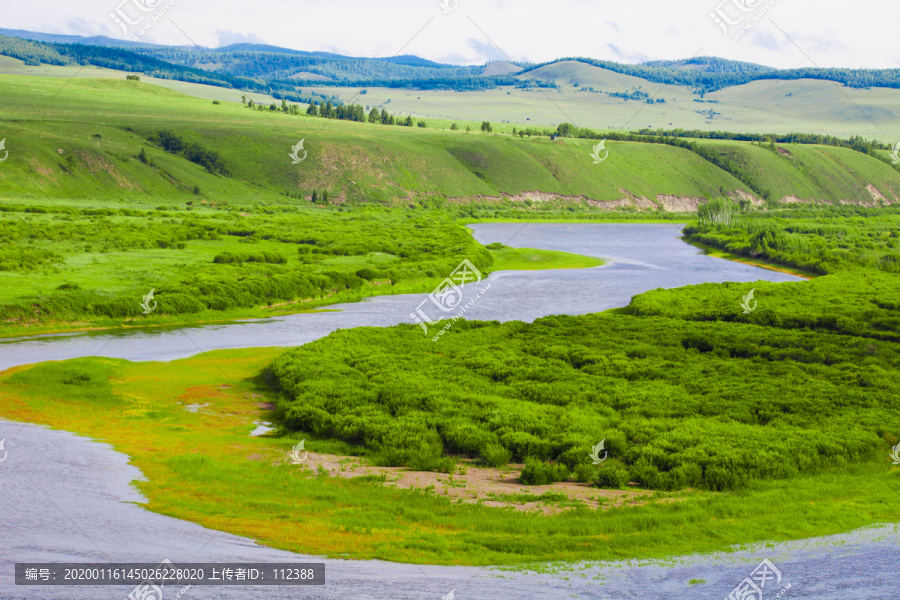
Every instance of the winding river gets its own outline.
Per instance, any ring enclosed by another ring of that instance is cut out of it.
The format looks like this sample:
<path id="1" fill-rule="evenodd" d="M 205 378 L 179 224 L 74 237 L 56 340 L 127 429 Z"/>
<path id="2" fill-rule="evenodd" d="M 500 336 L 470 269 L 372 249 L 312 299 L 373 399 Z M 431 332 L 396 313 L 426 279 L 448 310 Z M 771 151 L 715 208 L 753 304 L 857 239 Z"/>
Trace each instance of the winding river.
<path id="1" fill-rule="evenodd" d="M 322 587 L 194 587 L 180 598 L 252 599 L 263 598 L 357 599 L 439 599 L 454 590 L 454 598 L 538 600 L 572 598 L 622 599 L 631 598 L 722 600 L 766 557 L 778 567 L 783 578 L 778 588 L 766 589 L 765 598 L 774 598 L 777 590 L 791 584 L 783 597 L 858 600 L 900 598 L 897 567 L 900 562 L 900 527 L 886 524 L 837 536 L 738 549 L 732 552 L 681 557 L 668 561 L 633 561 L 579 564 L 542 574 L 492 568 L 418 566 L 376 561 L 324 560 L 266 548 L 249 540 L 143 510 L 144 500 L 130 483 L 143 477 L 123 455 L 102 444 L 65 432 L 0 421 L 0 439 L 6 439 L 7 458 L 0 465 L 0 593 L 2 600 L 35 599 L 84 600 L 126 599 L 131 587 L 29 587 L 13 585 L 13 567 L 15 562 L 159 562 L 165 557 L 174 562 L 326 562 L 326 585 Z M 680 228 L 673 225 L 614 224 L 580 225 L 532 224 L 486 224 L 472 226 L 476 239 L 485 244 L 498 241 L 512 246 L 560 250 L 601 257 L 608 263 L 598 268 L 561 271 L 499 272 L 464 289 L 468 299 L 489 283 L 490 287 L 467 312 L 465 318 L 530 321 L 549 314 L 584 314 L 626 305 L 633 295 L 655 288 L 724 281 L 799 281 L 797 277 L 709 257 L 679 239 Z M 304 314 L 234 324 L 186 329 L 33 337 L 0 343 L 0 370 L 18 365 L 96 355 L 137 360 L 170 360 L 222 348 L 300 345 L 342 328 L 406 323 L 425 295 L 375 297 L 363 302 L 336 306 L 338 312 Z M 180 590 L 166 590 L 165 600 L 174 599 Z M 690 587 L 688 580 L 704 580 Z"/>

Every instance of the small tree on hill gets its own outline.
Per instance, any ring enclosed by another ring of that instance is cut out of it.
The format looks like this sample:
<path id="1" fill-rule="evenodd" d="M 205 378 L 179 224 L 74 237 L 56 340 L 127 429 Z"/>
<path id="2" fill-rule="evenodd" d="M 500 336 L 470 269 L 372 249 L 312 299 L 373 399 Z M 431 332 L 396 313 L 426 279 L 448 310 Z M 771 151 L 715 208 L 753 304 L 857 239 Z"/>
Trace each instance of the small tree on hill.
<path id="1" fill-rule="evenodd" d="M 317 193 L 314 189 L 312 196 L 311 202 L 315 204 L 319 203 L 318 202 L 318 198 Z"/>
<path id="2" fill-rule="evenodd" d="M 377 108 L 372 108 L 369 114 L 368 119 L 369 123 L 381 123 L 382 121 L 381 115 Z"/>
<path id="3" fill-rule="evenodd" d="M 488 121 L 483 121 L 481 125 L 481 131 L 485 133 L 492 133 L 492 126 L 490 122 Z"/>
<path id="4" fill-rule="evenodd" d="M 576 128 L 573 124 L 569 123 L 561 123 L 557 129 L 556 135 L 559 137 L 574 137 L 577 132 Z"/>

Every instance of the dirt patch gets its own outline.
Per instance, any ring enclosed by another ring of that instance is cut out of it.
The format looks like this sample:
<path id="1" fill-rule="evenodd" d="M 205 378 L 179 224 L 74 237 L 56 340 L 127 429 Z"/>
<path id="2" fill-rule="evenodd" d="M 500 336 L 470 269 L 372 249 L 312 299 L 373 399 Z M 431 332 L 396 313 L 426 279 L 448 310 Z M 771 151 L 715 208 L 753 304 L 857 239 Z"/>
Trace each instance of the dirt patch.
<path id="1" fill-rule="evenodd" d="M 35 171 L 45 178 L 51 180 L 54 184 L 58 184 L 58 181 L 54 175 L 55 171 L 52 169 L 45 166 L 36 159 L 32 158 L 33 159 L 28 159 L 28 162 L 32 167 Z"/>
<path id="2" fill-rule="evenodd" d="M 786 204 L 804 204 L 815 203 L 811 200 L 802 199 L 794 195 L 790 195 L 782 198 L 779 202 Z"/>
<path id="3" fill-rule="evenodd" d="M 545 514 L 555 514 L 581 507 L 604 510 L 616 506 L 646 504 L 654 492 L 640 489 L 608 490 L 572 482 L 561 482 L 550 485 L 528 486 L 517 482 L 524 465 L 511 465 L 504 469 L 483 468 L 461 461 L 461 469 L 453 474 L 414 471 L 401 467 L 382 467 L 367 465 L 358 457 L 310 453 L 302 468 L 317 472 L 321 469 L 333 477 L 352 478 L 367 476 L 384 478 L 383 485 L 403 489 L 420 489 L 461 502 L 513 509 L 525 512 L 539 512 Z M 286 456 L 283 462 L 290 462 Z"/>
<path id="4" fill-rule="evenodd" d="M 866 185 L 866 188 L 871 195 L 874 201 L 878 202 L 882 202 L 887 205 L 891 205 L 891 201 L 886 198 L 873 184 L 870 183 Z"/>
<path id="5" fill-rule="evenodd" d="M 697 212 L 699 206 L 707 201 L 705 198 L 699 197 L 679 196 L 665 195 L 661 194 L 657 196 L 657 201 L 666 212 Z"/>
<path id="6" fill-rule="evenodd" d="M 101 155 L 84 151 L 77 151 L 75 154 L 85 165 L 91 174 L 95 176 L 99 173 L 111 176 L 119 187 L 127 189 L 135 189 L 133 183 L 119 172 L 111 162 Z"/>
<path id="7" fill-rule="evenodd" d="M 761 199 L 743 190 L 738 189 L 733 191 L 729 196 L 734 200 L 745 200 L 749 201 L 751 205 L 756 207 L 763 206 L 765 202 Z"/>
<path id="8" fill-rule="evenodd" d="M 572 202 L 585 203 L 593 207 L 609 210 L 613 210 L 625 208 L 633 208 L 641 211 L 662 209 L 667 212 L 696 212 L 699 205 L 706 202 L 706 198 L 685 196 L 678 196 L 662 194 L 658 195 L 655 201 L 643 196 L 637 196 L 624 189 L 618 189 L 623 195 L 622 199 L 600 201 L 581 196 L 571 196 L 533 191 L 512 195 L 504 194 L 500 196 L 482 196 L 471 198 L 449 198 L 449 200 L 462 203 L 474 200 L 493 202 L 507 201 L 518 202 L 523 202 L 527 201 L 540 203 L 553 202 Z M 760 200 L 738 189 L 735 193 L 746 194 L 754 204 L 762 204 Z"/>
<path id="9" fill-rule="evenodd" d="M 778 154 L 787 156 L 791 156 L 793 154 L 786 149 L 781 147 L 777 147 L 776 149 Z"/>

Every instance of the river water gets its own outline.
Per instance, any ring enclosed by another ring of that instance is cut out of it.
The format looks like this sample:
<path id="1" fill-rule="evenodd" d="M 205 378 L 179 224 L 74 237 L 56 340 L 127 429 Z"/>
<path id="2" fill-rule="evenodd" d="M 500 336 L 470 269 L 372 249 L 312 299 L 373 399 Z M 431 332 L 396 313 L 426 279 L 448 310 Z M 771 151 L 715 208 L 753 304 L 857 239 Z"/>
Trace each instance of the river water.
<path id="1" fill-rule="evenodd" d="M 706 282 L 739 281 L 800 281 L 798 277 L 707 256 L 679 239 L 681 226 L 642 224 L 483 224 L 471 226 L 479 243 L 503 242 L 511 246 L 559 250 L 604 258 L 608 263 L 595 269 L 495 272 L 481 282 L 464 285 L 465 304 L 490 283 L 490 287 L 465 314 L 468 319 L 530 322 L 539 317 L 556 314 L 585 314 L 627 305 L 633 295 L 657 288 L 669 288 Z M 113 333 L 47 336 L 0 343 L 0 370 L 23 364 L 96 355 L 140 361 L 167 361 L 217 349 L 270 346 L 296 346 L 323 337 L 336 329 L 364 326 L 390 326 L 409 321 L 426 295 L 377 296 L 362 302 L 330 306 L 340 312 L 303 314 L 231 324 L 182 329 L 135 330 Z M 449 315 L 429 305 L 425 313 L 432 319 Z M 722 297 L 738 311 L 741 296 L 735 292 L 734 298 Z"/>
<path id="2" fill-rule="evenodd" d="M 766 558 L 779 568 L 783 580 L 765 588 L 765 599 L 790 585 L 783 598 L 866 600 L 900 598 L 897 574 L 900 563 L 900 528 L 891 524 L 837 536 L 745 548 L 726 553 L 681 557 L 665 562 L 634 561 L 570 565 L 547 574 L 490 568 L 418 566 L 375 561 L 324 560 L 265 548 L 249 540 L 149 512 L 139 506 L 144 500 L 130 483 L 143 477 L 124 457 L 107 446 L 66 432 L 0 421 L 0 439 L 6 439 L 0 479 L 0 599 L 95 600 L 126 599 L 131 587 L 30 587 L 13 585 L 13 565 L 17 562 L 238 562 L 326 562 L 325 587 L 193 587 L 180 598 L 249 600 L 258 598 L 361 599 L 440 599 L 454 589 L 454 598 L 538 600 L 572 598 L 621 599 L 631 598 L 722 600 Z M 678 239 L 679 227 L 664 225 L 490 225 L 473 226 L 476 238 L 483 243 L 498 241 L 514 246 L 562 250 L 603 257 L 609 262 L 601 268 L 568 271 L 500 272 L 464 289 L 468 299 L 489 283 L 489 288 L 467 312 L 466 318 L 529 321 L 548 314 L 583 314 L 625 305 L 633 295 L 651 289 L 714 281 L 797 281 L 791 276 L 707 257 Z M 141 360 L 169 360 L 219 348 L 300 345 L 340 328 L 406 323 L 425 295 L 382 297 L 337 307 L 341 312 L 298 315 L 274 319 L 178 331 L 166 330 L 94 335 L 67 335 L 25 339 L 0 345 L 0 369 L 35 362 L 96 355 Z M 166 589 L 165 600 L 174 599 L 180 590 Z"/>

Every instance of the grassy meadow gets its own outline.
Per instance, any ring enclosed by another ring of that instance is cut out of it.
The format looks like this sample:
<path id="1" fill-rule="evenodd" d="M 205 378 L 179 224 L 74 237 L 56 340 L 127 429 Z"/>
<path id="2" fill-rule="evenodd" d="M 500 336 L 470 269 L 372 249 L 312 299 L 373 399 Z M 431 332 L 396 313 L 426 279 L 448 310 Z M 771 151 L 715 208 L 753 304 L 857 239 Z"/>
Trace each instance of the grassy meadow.
<path id="1" fill-rule="evenodd" d="M 476 130 L 483 119 L 499 122 L 498 131 L 511 132 L 513 127 L 555 126 L 563 121 L 602 131 L 645 128 L 664 129 L 674 128 L 744 132 L 790 133 L 798 131 L 844 137 L 857 135 L 892 143 L 897 141 L 893 133 L 900 125 L 900 112 L 897 108 L 897 90 L 885 88 L 854 89 L 828 81 L 808 80 L 766 80 L 733 86 L 698 97 L 691 89 L 681 86 L 663 85 L 576 61 L 563 61 L 526 72 L 518 78 L 555 82 L 559 89 L 506 87 L 480 92 L 468 92 L 367 88 L 363 102 L 413 116 L 455 120 L 464 129 L 467 124 Z M 349 100 L 358 94 L 358 89 L 323 85 L 308 88 L 317 93 Z M 642 91 L 655 100 L 664 99 L 665 103 L 648 103 L 607 95 L 611 93 L 630 93 Z M 873 124 L 865 114 L 872 116 L 878 125 Z"/>
<path id="2" fill-rule="evenodd" d="M 748 142 L 697 140 L 729 163 L 740 179 L 692 150 L 658 143 L 608 141 L 609 160 L 593 165 L 590 139 L 511 136 L 512 121 L 552 123 L 544 92 L 492 90 L 475 102 L 465 93 L 389 91 L 369 89 L 363 102 L 383 102 L 393 114 L 428 114 L 427 127 L 397 127 L 253 110 L 219 96 L 200 98 L 149 83 L 91 76 L 59 80 L 47 66 L 26 75 L 0 74 L 4 103 L 0 117 L 9 157 L 0 167 L 0 337 L 99 328 L 197 324 L 312 310 L 373 295 L 429 292 L 465 258 L 482 271 L 590 268 L 604 264 L 594 257 L 476 242 L 464 225 L 475 222 L 686 222 L 685 240 L 723 256 L 807 275 L 809 282 L 707 284 L 640 294 L 627 307 L 597 315 L 547 317 L 530 324 L 457 321 L 436 346 L 413 325 L 342 330 L 299 348 L 219 351 L 167 363 L 136 363 L 97 357 L 16 367 L 0 374 L 0 417 L 64 429 L 112 444 L 148 477 L 136 484 L 149 499 L 148 509 L 289 550 L 325 556 L 435 564 L 477 565 L 660 557 L 725 549 L 732 544 L 826 535 L 900 518 L 896 496 L 900 473 L 887 456 L 900 435 L 897 369 L 900 362 L 900 211 L 900 171 L 867 154 L 831 146 L 779 144 L 775 151 Z M 600 510 L 557 492 L 520 496 L 566 509 L 547 514 L 455 500 L 428 487 L 399 489 L 386 470 L 412 468 L 456 486 L 467 468 L 491 468 L 528 486 L 572 485 L 593 496 Z M 672 112 L 714 108 L 749 127 L 760 122 L 762 97 L 786 92 L 759 81 L 745 107 L 696 103 L 672 90 L 672 103 L 648 106 L 639 128 Z M 559 63 L 549 75 L 568 81 L 559 105 L 580 116 L 598 93 L 578 91 L 592 85 L 628 92 L 635 81 Z M 385 474 L 350 478 L 287 463 L 286 452 L 302 439 L 311 453 L 354 456 Z M 610 100 L 609 122 L 636 110 L 636 103 Z M 248 436 L 262 418 L 278 423 L 274 435 Z M 788 118 L 775 114 L 755 130 L 780 131 Z M 601 439 L 610 458 L 596 466 L 588 455 Z M 459 114 L 471 115 L 472 132 L 448 129 Z M 307 159 L 294 165 L 287 153 L 302 138 Z M 758 306 L 745 314 L 740 303 L 753 290 Z M 494 135 L 477 131 L 484 118 L 496 119 Z M 155 309 L 146 315 L 141 303 L 152 288 Z M 882 90 L 856 90 L 874 103 Z M 823 105 L 816 117 L 841 121 Z"/>
<path id="3" fill-rule="evenodd" d="M 887 457 L 869 462 L 839 461 L 817 474 L 801 474 L 787 480 L 761 479 L 745 490 L 718 492 L 703 491 L 659 492 L 649 499 L 627 494 L 623 506 L 608 506 L 600 512 L 580 506 L 552 516 L 455 501 L 424 489 L 396 489 L 390 475 L 347 479 L 288 463 L 287 452 L 304 437 L 309 452 L 342 452 L 346 445 L 297 433 L 276 437 L 249 437 L 255 421 L 268 416 L 265 402 L 278 400 L 266 378 L 268 368 L 285 350 L 264 348 L 214 352 L 167 363 L 133 363 L 96 357 L 15 368 L 0 375 L 0 417 L 64 429 L 106 442 L 127 455 L 148 479 L 135 483 L 148 500 L 147 509 L 230 533 L 247 536 L 273 547 L 309 554 L 343 558 L 378 559 L 424 564 L 511 565 L 545 561 L 605 560 L 660 557 L 725 549 L 729 544 L 834 534 L 873 523 L 900 520 L 895 499 L 899 471 L 890 467 Z M 189 405 L 201 405 L 197 413 L 186 410 Z"/>

